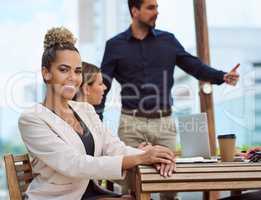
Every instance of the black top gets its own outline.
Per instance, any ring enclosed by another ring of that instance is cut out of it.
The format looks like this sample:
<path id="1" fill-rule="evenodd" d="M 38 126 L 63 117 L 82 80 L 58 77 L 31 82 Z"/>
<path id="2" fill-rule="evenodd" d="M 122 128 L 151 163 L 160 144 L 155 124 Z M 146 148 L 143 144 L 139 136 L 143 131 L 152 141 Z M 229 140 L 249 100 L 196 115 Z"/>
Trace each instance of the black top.
<path id="1" fill-rule="evenodd" d="M 84 145 L 86 152 L 86 154 L 93 156 L 94 156 L 95 145 L 93 137 L 89 129 L 88 128 L 77 113 L 70 107 L 74 114 L 74 115 L 79 122 L 81 126 L 83 129 L 83 134 L 78 133 L 78 134 L 82 141 Z M 103 188 L 101 188 L 94 183 L 93 180 L 90 180 L 85 192 L 84 193 L 81 199 L 82 200 L 93 200 L 99 197 L 119 197 L 119 195 L 106 190 L 103 190 Z"/>
<path id="2" fill-rule="evenodd" d="M 90 131 L 83 121 L 81 119 L 77 113 L 73 111 L 74 115 L 79 122 L 81 126 L 83 129 L 83 134 L 78 133 L 84 145 L 86 152 L 86 154 L 93 156 L 94 156 L 94 140 L 92 135 Z M 82 197 L 82 200 L 85 200 L 91 197 L 99 195 L 94 189 L 94 182 L 91 180 L 90 180 L 85 192 L 84 193 Z"/>
<path id="3" fill-rule="evenodd" d="M 78 134 L 80 137 L 84 145 L 86 152 L 86 154 L 93 156 L 94 156 L 94 152 L 95 146 L 93 137 L 89 129 L 88 128 L 76 112 L 72 109 L 74 115 L 80 124 L 83 130 L 83 134 L 78 133 Z"/>
<path id="4" fill-rule="evenodd" d="M 101 68 L 104 77 L 104 81 L 108 89 L 105 91 L 107 95 L 114 77 L 122 86 L 121 94 L 122 108 L 131 110 L 134 109 L 145 110 L 170 109 L 173 104 L 173 100 L 171 94 L 171 89 L 174 83 L 174 79 L 173 77 L 175 66 L 176 65 L 189 74 L 200 80 L 208 81 L 214 84 L 220 84 L 224 82 L 223 77 L 225 72 L 214 69 L 203 63 L 196 57 L 188 53 L 172 33 L 155 29 L 151 29 L 150 33 L 142 40 L 136 39 L 132 33 L 131 28 L 107 41 Z M 97 107 L 97 111 L 103 112 L 105 99 L 104 97 L 102 104 Z"/>

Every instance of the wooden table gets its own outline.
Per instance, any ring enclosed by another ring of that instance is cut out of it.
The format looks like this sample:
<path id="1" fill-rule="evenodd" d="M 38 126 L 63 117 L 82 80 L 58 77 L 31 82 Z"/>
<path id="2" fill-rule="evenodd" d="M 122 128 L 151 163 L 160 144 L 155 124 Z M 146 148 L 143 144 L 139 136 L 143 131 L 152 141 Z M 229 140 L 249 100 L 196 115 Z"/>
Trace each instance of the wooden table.
<path id="1" fill-rule="evenodd" d="M 173 191 L 174 192 L 182 192 L 203 191 L 205 195 L 204 194 L 204 199 L 210 199 L 209 192 L 212 191 L 226 191 L 224 190 L 237 191 L 255 189 L 261 189 L 261 163 L 248 163 L 230 162 L 228 163 L 217 163 L 187 164 L 177 164 L 177 172 L 171 177 L 163 178 L 165 177 L 160 176 L 154 168 L 149 166 L 138 166 L 135 170 L 133 174 L 133 183 L 135 183 L 132 188 L 135 193 L 137 200 L 150 200 L 150 193 L 165 192 Z"/>

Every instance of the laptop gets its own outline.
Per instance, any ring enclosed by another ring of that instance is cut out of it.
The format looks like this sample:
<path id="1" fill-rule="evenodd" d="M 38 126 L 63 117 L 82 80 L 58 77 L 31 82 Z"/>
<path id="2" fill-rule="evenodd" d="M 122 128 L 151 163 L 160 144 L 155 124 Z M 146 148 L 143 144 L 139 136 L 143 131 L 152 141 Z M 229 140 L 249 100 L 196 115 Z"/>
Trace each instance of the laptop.
<path id="1" fill-rule="evenodd" d="M 205 113 L 201 113 L 197 114 L 189 115 L 178 117 L 178 132 L 180 135 L 180 141 L 181 145 L 182 157 L 196 157 L 200 156 L 204 158 L 211 158 L 209 140 L 208 127 L 207 114 Z"/>

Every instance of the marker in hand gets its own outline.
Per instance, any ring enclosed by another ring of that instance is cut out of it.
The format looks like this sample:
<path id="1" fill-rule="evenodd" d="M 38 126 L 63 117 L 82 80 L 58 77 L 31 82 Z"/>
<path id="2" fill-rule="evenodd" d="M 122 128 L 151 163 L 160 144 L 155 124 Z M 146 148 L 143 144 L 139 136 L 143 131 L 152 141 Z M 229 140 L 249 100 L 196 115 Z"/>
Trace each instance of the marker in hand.
<path id="1" fill-rule="evenodd" d="M 235 71 L 239 68 L 240 64 L 239 62 L 229 73 L 233 72 L 237 72 Z"/>
<path id="2" fill-rule="evenodd" d="M 224 79 L 224 80 L 227 84 L 235 86 L 237 83 L 239 79 L 239 74 L 235 71 L 239 68 L 240 64 L 237 64 L 229 73 L 225 74 Z"/>

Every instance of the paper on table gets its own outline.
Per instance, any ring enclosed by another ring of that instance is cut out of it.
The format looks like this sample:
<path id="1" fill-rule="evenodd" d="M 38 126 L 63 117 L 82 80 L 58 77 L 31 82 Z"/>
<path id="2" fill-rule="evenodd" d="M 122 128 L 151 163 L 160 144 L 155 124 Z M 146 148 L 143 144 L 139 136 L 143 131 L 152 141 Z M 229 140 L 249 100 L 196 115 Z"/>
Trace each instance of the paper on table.
<path id="1" fill-rule="evenodd" d="M 182 158 L 176 158 L 176 163 L 205 163 L 218 162 L 217 158 L 206 159 L 202 157 L 186 157 Z"/>

